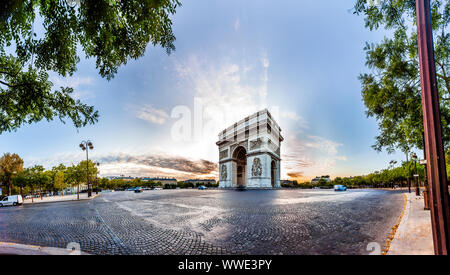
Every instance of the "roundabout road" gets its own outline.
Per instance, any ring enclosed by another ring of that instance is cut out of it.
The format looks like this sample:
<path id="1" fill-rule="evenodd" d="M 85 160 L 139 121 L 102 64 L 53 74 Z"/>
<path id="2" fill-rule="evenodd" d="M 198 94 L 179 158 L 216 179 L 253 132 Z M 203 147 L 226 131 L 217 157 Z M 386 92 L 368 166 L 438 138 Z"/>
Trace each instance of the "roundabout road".
<path id="1" fill-rule="evenodd" d="M 371 242 L 378 242 L 382 247 L 387 235 L 401 213 L 403 202 L 401 192 L 377 190 L 350 190 L 346 192 L 336 192 L 330 190 L 250 190 L 243 192 L 228 190 L 181 190 L 156 190 L 137 193 L 124 191 L 103 194 L 95 200 L 36 204 L 0 208 L 0 241 L 54 247 L 66 247 L 69 242 L 78 242 L 84 252 L 95 254 L 174 254 L 183 255 L 206 254 L 368 254 L 367 245 Z"/>

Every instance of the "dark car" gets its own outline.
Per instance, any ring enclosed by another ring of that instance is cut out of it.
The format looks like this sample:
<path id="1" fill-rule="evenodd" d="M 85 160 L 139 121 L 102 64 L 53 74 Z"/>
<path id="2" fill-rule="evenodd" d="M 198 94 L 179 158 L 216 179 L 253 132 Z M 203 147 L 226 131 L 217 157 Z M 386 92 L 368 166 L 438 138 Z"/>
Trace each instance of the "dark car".
<path id="1" fill-rule="evenodd" d="M 136 187 L 134 190 L 135 193 L 139 193 L 143 192 L 143 189 L 140 187 Z"/>
<path id="2" fill-rule="evenodd" d="M 243 185 L 239 185 L 236 190 L 239 191 L 245 191 L 246 189 L 247 188 Z"/>

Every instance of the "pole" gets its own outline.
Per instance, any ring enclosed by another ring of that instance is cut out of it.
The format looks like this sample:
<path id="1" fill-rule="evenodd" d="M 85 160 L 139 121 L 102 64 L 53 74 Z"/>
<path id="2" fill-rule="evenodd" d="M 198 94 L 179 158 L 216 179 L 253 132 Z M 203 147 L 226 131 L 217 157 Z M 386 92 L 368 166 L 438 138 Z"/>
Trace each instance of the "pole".
<path id="1" fill-rule="evenodd" d="M 422 97 L 422 104 L 427 165 L 427 174 L 430 196 L 429 195 L 433 238 L 435 254 L 440 255 L 448 255 L 450 248 L 450 227 L 449 229 L 450 215 L 448 189 L 446 175 L 445 159 L 442 140 L 442 127 L 440 119 L 439 100 L 436 75 L 431 21 L 430 0 L 416 0 L 416 5 L 418 36 L 418 47 Z"/>
<path id="2" fill-rule="evenodd" d="M 426 152 L 424 136 L 424 132 L 422 132 L 422 137 L 423 155 L 423 159 L 425 160 L 424 169 L 424 192 L 423 190 L 424 198 L 424 210 L 430 210 L 428 196 L 429 196 L 428 192 L 427 173 L 426 153 Z"/>
<path id="3" fill-rule="evenodd" d="M 417 159 L 415 159 L 414 163 L 415 167 L 414 165 L 415 172 L 415 176 L 416 192 L 416 196 L 420 196 L 419 180 L 419 178 L 417 172 Z"/>
<path id="4" fill-rule="evenodd" d="M 406 163 L 408 171 L 407 174 L 407 181 L 408 189 L 408 193 L 411 193 L 411 188 L 410 173 L 409 165 L 408 156 L 408 151 L 406 154 Z"/>
<path id="5" fill-rule="evenodd" d="M 88 190 L 88 197 L 92 197 L 90 196 L 92 195 L 91 190 L 89 176 L 89 166 L 88 153 L 89 147 L 87 143 L 86 144 L 86 158 L 87 156 L 86 171 L 87 180 Z"/>

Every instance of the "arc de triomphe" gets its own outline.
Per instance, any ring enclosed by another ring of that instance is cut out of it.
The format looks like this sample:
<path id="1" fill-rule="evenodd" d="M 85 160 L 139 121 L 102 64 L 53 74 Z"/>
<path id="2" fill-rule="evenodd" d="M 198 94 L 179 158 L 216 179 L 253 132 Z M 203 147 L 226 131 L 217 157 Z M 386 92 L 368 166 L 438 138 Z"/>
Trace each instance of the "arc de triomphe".
<path id="1" fill-rule="evenodd" d="M 219 148 L 219 188 L 235 188 L 240 186 L 250 188 L 276 188 L 280 187 L 280 148 L 283 138 L 281 135 L 281 129 L 266 108 L 237 122 L 233 125 L 222 131 L 219 135 L 219 141 L 216 143 Z"/>

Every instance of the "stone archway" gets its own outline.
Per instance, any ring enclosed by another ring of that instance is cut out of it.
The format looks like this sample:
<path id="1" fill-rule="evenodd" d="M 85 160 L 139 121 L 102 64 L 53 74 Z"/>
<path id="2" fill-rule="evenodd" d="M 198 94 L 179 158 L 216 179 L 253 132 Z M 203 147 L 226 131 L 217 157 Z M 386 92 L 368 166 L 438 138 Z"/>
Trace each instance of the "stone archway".
<path id="1" fill-rule="evenodd" d="M 274 188 L 276 183 L 276 174 L 277 176 L 276 169 L 277 171 L 276 163 L 273 159 L 271 162 L 271 184 L 272 188 Z"/>
<path id="2" fill-rule="evenodd" d="M 246 164 L 247 166 L 247 154 L 246 150 L 243 146 L 239 146 L 234 150 L 233 155 L 233 159 L 236 163 L 236 169 L 235 182 L 237 187 L 242 186 L 247 186 L 246 173 L 247 169 Z"/>

